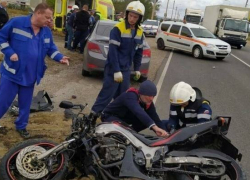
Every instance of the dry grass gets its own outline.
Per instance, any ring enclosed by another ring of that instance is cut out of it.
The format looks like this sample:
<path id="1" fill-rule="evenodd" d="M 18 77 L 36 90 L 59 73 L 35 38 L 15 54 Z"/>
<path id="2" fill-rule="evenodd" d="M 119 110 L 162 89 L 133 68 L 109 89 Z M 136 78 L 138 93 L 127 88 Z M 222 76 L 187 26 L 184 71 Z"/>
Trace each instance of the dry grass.
<path id="1" fill-rule="evenodd" d="M 30 13 L 26 10 L 24 10 L 12 9 L 8 8 L 7 10 L 10 17 L 10 18 L 18 16 L 27 15 Z"/>

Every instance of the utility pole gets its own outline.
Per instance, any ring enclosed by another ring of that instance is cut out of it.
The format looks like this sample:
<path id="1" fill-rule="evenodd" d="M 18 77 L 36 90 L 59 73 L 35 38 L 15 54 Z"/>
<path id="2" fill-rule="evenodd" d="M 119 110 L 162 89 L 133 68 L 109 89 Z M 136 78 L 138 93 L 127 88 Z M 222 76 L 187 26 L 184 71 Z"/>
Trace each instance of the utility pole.
<path id="1" fill-rule="evenodd" d="M 165 20 L 167 20 L 167 16 L 168 10 L 169 0 L 167 0 L 166 12 L 165 12 L 164 16 Z"/>
<path id="2" fill-rule="evenodd" d="M 247 0 L 245 6 L 246 7 L 247 7 L 248 1 L 249 0 Z"/>
<path id="3" fill-rule="evenodd" d="M 154 2 L 151 2 L 152 6 L 152 9 L 151 18 L 153 21 L 155 13 L 155 9 L 157 1 L 158 0 L 154 0 Z"/>
<path id="4" fill-rule="evenodd" d="M 176 20 L 177 16 L 177 7 L 176 5 L 175 15 L 174 16 L 174 20 Z"/>
<path id="5" fill-rule="evenodd" d="M 174 1 L 172 10 L 171 19 L 172 21 L 173 12 L 174 10 L 175 0 Z"/>

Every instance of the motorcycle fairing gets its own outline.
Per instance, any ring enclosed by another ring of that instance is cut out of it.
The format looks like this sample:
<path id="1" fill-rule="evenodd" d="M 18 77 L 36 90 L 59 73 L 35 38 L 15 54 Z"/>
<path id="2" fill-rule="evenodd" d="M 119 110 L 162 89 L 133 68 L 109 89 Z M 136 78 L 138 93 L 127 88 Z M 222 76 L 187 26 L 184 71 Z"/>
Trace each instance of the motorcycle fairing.
<path id="1" fill-rule="evenodd" d="M 138 164 L 137 166 L 134 162 L 133 154 L 133 150 L 131 145 L 128 145 L 126 149 L 125 154 L 122 165 L 119 175 L 120 178 L 129 178 L 127 177 L 133 178 L 137 178 L 145 180 L 161 180 L 155 178 L 149 177 L 143 174 L 139 169 Z"/>
<path id="2" fill-rule="evenodd" d="M 206 131 L 211 129 L 218 124 L 218 120 L 214 120 L 206 122 L 195 124 L 194 125 L 179 129 L 179 130 L 174 133 L 169 137 L 166 139 L 161 140 L 157 142 L 155 142 L 149 145 L 151 147 L 161 146 L 166 145 L 176 144 L 177 143 L 182 142 L 188 139 L 194 135 L 194 134 L 198 134 Z"/>
<path id="3" fill-rule="evenodd" d="M 142 151 L 145 156 L 146 160 L 146 166 L 147 168 L 152 166 L 152 164 L 151 160 L 154 156 L 157 150 L 158 150 L 164 147 L 150 147 L 146 145 L 134 136 L 130 130 L 129 129 L 125 129 L 120 125 L 116 123 L 103 123 L 99 125 L 98 125 L 95 130 L 95 133 L 100 136 L 103 136 L 114 133 L 118 133 L 126 137 L 133 145 L 134 146 Z"/>

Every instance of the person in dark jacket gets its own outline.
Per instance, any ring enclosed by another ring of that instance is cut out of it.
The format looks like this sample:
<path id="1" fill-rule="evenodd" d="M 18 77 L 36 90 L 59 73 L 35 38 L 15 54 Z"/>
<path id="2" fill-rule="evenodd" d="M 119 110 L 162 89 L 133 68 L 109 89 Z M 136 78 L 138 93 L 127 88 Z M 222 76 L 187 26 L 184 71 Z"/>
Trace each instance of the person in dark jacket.
<path id="1" fill-rule="evenodd" d="M 73 45 L 73 49 L 76 49 L 79 42 L 80 42 L 80 53 L 82 54 L 83 52 L 85 40 L 88 35 L 90 23 L 89 24 L 90 15 L 88 11 L 88 5 L 83 5 L 82 10 L 76 13 L 76 16 L 74 25 L 75 31 L 75 37 Z"/>
<path id="2" fill-rule="evenodd" d="M 0 2 L 0 28 L 1 30 L 3 26 L 8 22 L 9 18 L 8 14 L 6 10 L 7 5 L 7 1 L 3 0 Z"/>
<path id="3" fill-rule="evenodd" d="M 148 80 L 143 82 L 140 86 L 139 90 L 132 88 L 129 89 L 116 98 L 116 99 L 105 108 L 102 114 L 102 122 L 108 122 L 117 121 L 124 122 L 132 126 L 133 129 L 138 132 L 148 128 L 154 131 L 158 137 L 159 136 L 165 137 L 169 134 L 163 129 L 165 128 L 156 111 L 153 101 L 154 97 L 157 93 L 157 89 L 154 83 Z"/>
<path id="4" fill-rule="evenodd" d="M 77 5 L 73 5 L 72 7 L 72 11 L 73 11 L 70 15 L 70 17 L 68 18 L 66 27 L 68 35 L 67 44 L 67 48 L 68 50 L 72 50 L 72 42 L 74 35 L 74 30 L 73 25 L 74 27 L 74 22 L 76 15 L 77 11 L 78 13 L 79 7 Z"/>
<path id="5" fill-rule="evenodd" d="M 202 97 L 202 93 L 201 92 L 198 88 L 192 87 L 188 84 L 184 82 L 179 82 L 173 86 L 170 92 L 170 100 L 171 106 L 170 104 L 169 120 L 162 120 L 165 125 L 167 131 L 175 130 L 185 126 L 189 124 L 201 123 L 209 121 L 211 119 L 212 111 L 209 101 Z"/>

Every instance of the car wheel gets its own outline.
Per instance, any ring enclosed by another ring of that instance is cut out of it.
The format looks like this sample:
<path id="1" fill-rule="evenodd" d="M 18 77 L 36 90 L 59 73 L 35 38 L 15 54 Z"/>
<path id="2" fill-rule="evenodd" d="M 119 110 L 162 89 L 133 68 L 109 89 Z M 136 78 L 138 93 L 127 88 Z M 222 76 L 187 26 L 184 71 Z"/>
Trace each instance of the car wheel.
<path id="1" fill-rule="evenodd" d="M 226 57 L 216 57 L 217 60 L 222 60 Z"/>
<path id="2" fill-rule="evenodd" d="M 158 39 L 157 42 L 157 48 L 160 50 L 164 50 L 165 49 L 165 45 L 163 39 Z"/>
<path id="3" fill-rule="evenodd" d="M 90 72 L 83 69 L 82 70 L 82 76 L 90 76 Z"/>
<path id="4" fill-rule="evenodd" d="M 243 47 L 241 46 L 237 46 L 237 49 L 241 49 Z"/>
<path id="5" fill-rule="evenodd" d="M 200 59 L 203 57 L 203 52 L 201 47 L 199 46 L 195 46 L 193 50 L 193 57 Z"/>

